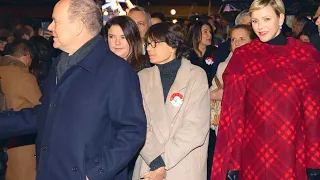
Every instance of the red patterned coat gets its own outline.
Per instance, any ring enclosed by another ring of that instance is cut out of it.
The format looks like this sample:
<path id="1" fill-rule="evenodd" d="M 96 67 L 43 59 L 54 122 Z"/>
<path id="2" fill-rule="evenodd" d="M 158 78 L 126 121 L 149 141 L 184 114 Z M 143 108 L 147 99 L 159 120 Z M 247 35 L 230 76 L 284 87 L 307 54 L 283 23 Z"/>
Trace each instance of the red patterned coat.
<path id="1" fill-rule="evenodd" d="M 306 180 L 306 168 L 320 169 L 320 61 L 320 54 L 311 45 L 289 37 L 286 45 L 272 45 L 256 40 L 236 50 L 223 76 L 225 85 L 222 107 L 222 111 L 213 164 L 211 180 L 225 180 L 227 170 L 240 170 L 240 180 Z"/>

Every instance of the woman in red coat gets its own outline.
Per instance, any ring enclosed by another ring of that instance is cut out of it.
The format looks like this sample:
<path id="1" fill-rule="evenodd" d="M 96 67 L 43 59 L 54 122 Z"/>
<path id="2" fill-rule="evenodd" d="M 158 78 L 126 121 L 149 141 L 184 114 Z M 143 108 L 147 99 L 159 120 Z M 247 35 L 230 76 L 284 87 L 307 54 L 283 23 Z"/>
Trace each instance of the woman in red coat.
<path id="1" fill-rule="evenodd" d="M 306 180 L 308 176 L 319 180 L 320 158 L 320 79 L 320 54 L 310 44 L 291 38 L 285 38 L 281 33 L 281 27 L 284 22 L 284 6 L 282 0 L 254 0 L 250 8 L 253 29 L 259 38 L 237 49 L 224 73 L 223 77 L 225 84 L 222 106 L 221 118 L 214 158 L 211 180 L 219 180 L 232 179 L 249 180 L 253 179 L 266 180 Z"/>

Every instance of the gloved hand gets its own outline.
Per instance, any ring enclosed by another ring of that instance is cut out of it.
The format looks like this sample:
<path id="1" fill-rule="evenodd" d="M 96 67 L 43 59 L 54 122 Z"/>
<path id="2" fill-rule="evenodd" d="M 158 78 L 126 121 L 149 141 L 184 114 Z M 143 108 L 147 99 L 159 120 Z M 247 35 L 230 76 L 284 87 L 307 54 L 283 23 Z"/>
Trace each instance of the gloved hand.
<path id="1" fill-rule="evenodd" d="M 229 170 L 227 173 L 227 175 L 226 180 L 238 180 L 239 178 L 239 170 L 233 171 L 235 170 Z"/>
<path id="2" fill-rule="evenodd" d="M 320 169 L 315 169 L 307 168 L 306 171 L 308 179 L 309 180 L 320 180 Z"/>

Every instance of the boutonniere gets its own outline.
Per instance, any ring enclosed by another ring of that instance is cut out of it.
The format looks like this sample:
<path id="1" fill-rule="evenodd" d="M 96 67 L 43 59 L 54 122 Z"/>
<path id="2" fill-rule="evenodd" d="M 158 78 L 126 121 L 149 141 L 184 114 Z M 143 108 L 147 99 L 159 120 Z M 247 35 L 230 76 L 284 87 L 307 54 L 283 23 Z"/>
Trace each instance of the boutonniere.
<path id="1" fill-rule="evenodd" d="M 211 57 L 207 57 L 205 60 L 205 61 L 207 65 L 211 65 L 214 64 L 214 59 Z"/>
<path id="2" fill-rule="evenodd" d="M 179 93 L 175 93 L 171 95 L 170 100 L 171 104 L 175 107 L 180 107 L 183 103 L 183 95 Z"/>

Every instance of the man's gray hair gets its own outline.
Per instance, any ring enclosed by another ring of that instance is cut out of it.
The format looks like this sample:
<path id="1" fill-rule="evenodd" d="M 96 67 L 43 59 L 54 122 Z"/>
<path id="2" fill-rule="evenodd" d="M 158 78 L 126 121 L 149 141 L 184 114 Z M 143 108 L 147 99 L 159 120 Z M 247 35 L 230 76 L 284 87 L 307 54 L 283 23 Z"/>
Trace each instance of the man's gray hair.
<path id="1" fill-rule="evenodd" d="M 130 14 L 130 13 L 135 11 L 139 11 L 144 13 L 147 19 L 148 26 L 150 27 L 152 24 L 151 20 L 151 16 L 143 7 L 135 6 L 134 8 L 130 9 L 128 14 Z"/>
<path id="2" fill-rule="evenodd" d="M 97 3 L 93 0 L 70 0 L 70 4 L 68 9 L 68 13 L 69 19 L 72 22 L 78 19 L 82 21 L 83 22 L 86 29 L 90 33 L 94 36 L 100 33 L 103 25 L 102 14 L 101 10 Z"/>
<path id="3" fill-rule="evenodd" d="M 238 14 L 235 20 L 235 25 L 237 25 L 241 24 L 242 20 L 243 17 L 246 16 L 250 16 L 250 14 L 249 10 L 244 10 Z"/>

